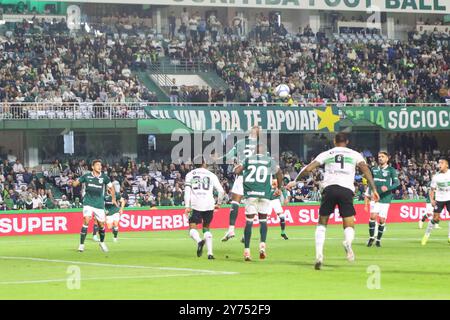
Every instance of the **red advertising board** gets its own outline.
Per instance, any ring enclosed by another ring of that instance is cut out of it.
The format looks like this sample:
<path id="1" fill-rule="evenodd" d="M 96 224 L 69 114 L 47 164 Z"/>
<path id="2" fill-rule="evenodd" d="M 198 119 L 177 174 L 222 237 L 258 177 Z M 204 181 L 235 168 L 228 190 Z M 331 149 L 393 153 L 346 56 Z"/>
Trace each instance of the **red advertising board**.
<path id="1" fill-rule="evenodd" d="M 82 211 L 56 212 L 42 212 L 38 213 L 30 213 L 22 212 L 10 214 L 0 214 L 0 236 L 51 234 L 79 233 L 82 223 Z M 121 231 L 155 231 L 182 230 L 188 228 L 188 222 L 183 208 L 147 210 L 139 209 L 125 210 L 121 217 L 120 224 Z M 319 206 L 312 204 L 298 204 L 284 207 L 287 226 L 303 226 L 317 224 Z M 416 222 L 426 211 L 426 204 L 419 202 L 401 202 L 391 204 L 389 211 L 388 222 Z M 221 208 L 215 213 L 211 228 L 228 228 L 229 214 L 230 208 Z M 364 210 L 364 204 L 355 204 L 357 214 L 355 218 L 357 224 L 368 223 L 369 213 Z M 244 208 L 241 206 L 236 226 L 243 227 L 245 223 Z M 342 221 L 337 212 L 330 217 L 330 224 L 338 224 Z M 279 221 L 274 212 L 268 220 L 269 225 L 278 225 Z M 444 220 L 449 220 L 450 215 L 447 211 L 440 216 Z"/>

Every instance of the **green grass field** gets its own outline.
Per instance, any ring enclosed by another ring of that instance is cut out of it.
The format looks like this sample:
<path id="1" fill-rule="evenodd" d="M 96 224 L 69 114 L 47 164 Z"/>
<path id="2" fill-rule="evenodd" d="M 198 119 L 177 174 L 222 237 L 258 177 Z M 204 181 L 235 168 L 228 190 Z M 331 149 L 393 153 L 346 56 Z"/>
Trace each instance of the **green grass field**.
<path id="1" fill-rule="evenodd" d="M 450 299 L 450 245 L 447 241 L 448 222 L 442 222 L 442 229 L 434 231 L 427 245 L 422 248 L 420 241 L 424 231 L 417 228 L 417 224 L 392 224 L 387 227 L 382 248 L 365 248 L 367 225 L 357 225 L 354 247 L 356 261 L 352 264 L 346 261 L 342 244 L 343 232 L 340 226 L 328 227 L 325 249 L 325 264 L 322 271 L 313 270 L 314 254 L 314 227 L 292 227 L 287 230 L 290 238 L 287 242 L 279 237 L 279 228 L 270 227 L 267 245 L 268 258 L 260 261 L 257 252 L 259 231 L 255 228 L 253 232 L 252 244 L 253 262 L 244 262 L 242 257 L 243 247 L 239 240 L 243 230 L 237 230 L 237 237 L 226 243 L 219 242 L 225 230 L 213 230 L 216 261 L 207 260 L 205 251 L 203 257 L 197 258 L 195 254 L 196 246 L 188 236 L 186 231 L 125 233 L 120 234 L 120 242 L 112 243 L 111 233 L 106 234 L 110 252 L 105 255 L 89 235 L 84 253 L 77 252 L 79 235 L 63 235 L 16 237 L 0 237 L 0 299 L 333 299 Z M 369 277 L 368 266 L 379 266 L 381 273 L 381 289 L 368 289 L 367 284 Z M 80 289 L 69 288 L 74 270 L 81 275 Z"/>

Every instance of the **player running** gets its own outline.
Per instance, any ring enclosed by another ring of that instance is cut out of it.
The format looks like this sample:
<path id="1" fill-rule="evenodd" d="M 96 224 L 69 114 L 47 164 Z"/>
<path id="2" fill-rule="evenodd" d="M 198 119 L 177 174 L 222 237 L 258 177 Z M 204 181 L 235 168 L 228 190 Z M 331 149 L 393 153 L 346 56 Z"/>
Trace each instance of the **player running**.
<path id="1" fill-rule="evenodd" d="M 213 249 L 212 234 L 209 229 L 211 223 L 213 218 L 214 210 L 219 208 L 225 194 L 224 190 L 217 176 L 213 173 L 207 170 L 207 165 L 204 161 L 203 156 L 197 161 L 196 168 L 189 172 L 186 176 L 184 199 L 185 203 L 185 213 L 189 219 L 190 236 L 197 244 L 197 256 L 201 257 L 203 252 L 203 248 L 206 242 L 208 254 L 208 259 L 211 260 L 215 259 L 213 255 Z M 202 240 L 197 230 L 197 225 L 203 223 L 203 229 L 204 239 Z M 215 205 L 214 193 L 214 188 L 218 193 L 218 200 Z"/>
<path id="2" fill-rule="evenodd" d="M 244 162 L 245 158 L 251 156 L 255 153 L 259 135 L 260 133 L 260 128 L 257 126 L 253 126 L 250 131 L 249 136 L 236 142 L 233 148 L 222 159 L 228 160 L 235 159 L 239 165 Z M 231 207 L 229 219 L 229 228 L 225 235 L 221 240 L 223 242 L 227 241 L 235 236 L 235 225 L 238 215 L 239 205 L 241 201 L 244 194 L 243 185 L 243 175 L 237 175 L 233 184 L 231 192 L 232 196 Z"/>
<path id="3" fill-rule="evenodd" d="M 288 240 L 288 237 L 285 230 L 286 228 L 285 216 L 284 211 L 282 207 L 282 205 L 286 205 L 289 201 L 289 196 L 285 189 L 282 189 L 281 193 L 277 195 L 275 195 L 278 188 L 278 181 L 276 180 L 272 180 L 271 199 L 270 204 L 271 202 L 271 207 L 279 217 L 281 230 L 281 236 L 284 240 Z"/>
<path id="4" fill-rule="evenodd" d="M 429 196 L 432 205 L 434 209 L 433 212 L 433 219 L 431 219 L 426 230 L 426 232 L 422 239 L 421 245 L 426 245 L 431 233 L 435 226 L 440 220 L 440 215 L 446 206 L 447 211 L 450 212 L 450 178 L 449 163 L 448 159 L 443 158 L 439 160 L 439 172 L 432 179 L 430 187 L 431 187 Z M 449 226 L 448 242 L 450 243 L 450 221 Z"/>
<path id="5" fill-rule="evenodd" d="M 258 145 L 256 154 L 245 159 L 242 164 L 235 168 L 235 173 L 243 176 L 243 186 L 246 205 L 245 209 L 246 219 L 246 223 L 244 233 L 244 261 L 251 261 L 250 248 L 250 243 L 254 218 L 258 214 L 260 226 L 260 243 L 259 245 L 260 259 L 266 259 L 267 222 L 267 217 L 271 212 L 271 207 L 270 200 L 272 196 L 271 181 L 273 174 L 276 174 L 277 181 L 277 188 L 274 195 L 278 195 L 282 192 L 278 187 L 282 185 L 282 181 L 283 177 L 280 169 L 273 159 L 267 155 L 266 148 L 263 144 Z"/>
<path id="6" fill-rule="evenodd" d="M 105 238 L 105 204 L 104 200 L 105 192 L 105 186 L 107 187 L 112 196 L 112 202 L 116 207 L 117 205 L 115 194 L 113 186 L 108 176 L 102 172 L 102 164 L 101 160 L 94 160 L 92 163 L 92 172 L 87 173 L 82 176 L 72 183 L 74 188 L 83 183 L 85 187 L 85 194 L 83 198 L 83 224 L 80 235 L 80 244 L 78 249 L 79 253 L 84 251 L 84 243 L 86 238 L 89 222 L 93 213 L 99 228 L 100 241 L 99 245 L 104 252 L 108 252 L 108 248 L 104 242 Z"/>
<path id="7" fill-rule="evenodd" d="M 371 189 L 368 187 L 365 197 L 365 210 L 368 211 L 368 205 L 370 201 L 369 237 L 367 244 L 367 247 L 371 247 L 375 241 L 376 247 L 381 247 L 381 240 L 384 231 L 389 209 L 389 207 L 393 197 L 392 191 L 399 187 L 400 185 L 397 172 L 393 167 L 388 164 L 389 160 L 389 156 L 387 152 L 382 151 L 378 153 L 378 166 L 373 168 L 372 169 L 372 175 L 380 198 L 379 202 L 371 201 Z M 375 229 L 377 221 L 378 217 L 378 231 L 376 241 L 375 240 Z"/>
<path id="8" fill-rule="evenodd" d="M 419 221 L 419 229 L 422 229 L 423 227 L 424 222 L 428 219 L 432 219 L 433 215 L 434 208 L 433 207 L 430 200 L 429 193 L 426 197 L 426 212 Z M 441 229 L 439 225 L 439 223 L 436 223 L 434 227 L 434 229 Z M 429 188 L 430 188 L 430 183 L 426 186 Z"/>
<path id="9" fill-rule="evenodd" d="M 120 208 L 112 203 L 112 197 L 110 192 L 108 189 L 108 193 L 105 197 L 106 221 L 108 229 L 112 230 L 113 234 L 113 241 L 118 242 L 119 223 L 120 219 L 120 215 L 122 215 L 126 202 L 124 198 L 123 199 L 118 191 L 115 194 L 116 201 L 119 201 L 120 205 Z"/>
<path id="10" fill-rule="evenodd" d="M 338 133 L 334 140 L 335 148 L 320 154 L 308 165 L 301 171 L 294 181 L 288 184 L 288 188 L 294 187 L 301 178 L 308 175 L 320 166 L 325 165 L 324 176 L 322 184 L 323 189 L 322 194 L 322 198 L 319 211 L 319 221 L 315 232 L 316 255 L 315 269 L 318 270 L 322 268 L 324 256 L 323 249 L 325 241 L 326 229 L 330 215 L 334 212 L 336 205 L 339 209 L 340 216 L 343 218 L 343 223 L 345 240 L 343 242 L 348 261 L 354 261 L 355 257 L 352 247 L 355 233 L 354 226 L 354 217 L 356 213 L 353 205 L 355 170 L 357 166 L 360 169 L 366 178 L 370 187 L 374 190 L 372 196 L 374 201 L 378 201 L 379 197 L 372 175 L 363 157 L 357 152 L 351 149 L 347 148 L 349 142 L 346 133 Z"/>

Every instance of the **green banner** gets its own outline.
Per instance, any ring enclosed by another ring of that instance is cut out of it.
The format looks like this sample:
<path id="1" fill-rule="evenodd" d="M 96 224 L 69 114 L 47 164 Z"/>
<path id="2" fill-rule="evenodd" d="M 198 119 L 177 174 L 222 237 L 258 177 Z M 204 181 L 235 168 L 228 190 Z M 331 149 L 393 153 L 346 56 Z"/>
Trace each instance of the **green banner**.
<path id="1" fill-rule="evenodd" d="M 410 106 L 406 107 L 345 107 L 341 109 L 347 119 L 354 120 L 366 120 L 385 129 L 395 131 L 412 131 L 435 130 L 450 130 L 450 106 L 446 107 L 417 107 Z"/>
<path id="2" fill-rule="evenodd" d="M 159 120 L 176 119 L 192 130 L 248 131 L 253 125 L 258 125 L 264 130 L 274 130 L 282 132 L 289 132 L 293 131 L 302 132 L 334 132 L 339 130 L 339 112 L 337 108 L 333 106 L 308 108 L 290 107 L 269 107 L 235 106 L 220 107 L 186 106 L 179 107 L 169 106 L 147 106 L 144 110 L 150 118 Z"/>

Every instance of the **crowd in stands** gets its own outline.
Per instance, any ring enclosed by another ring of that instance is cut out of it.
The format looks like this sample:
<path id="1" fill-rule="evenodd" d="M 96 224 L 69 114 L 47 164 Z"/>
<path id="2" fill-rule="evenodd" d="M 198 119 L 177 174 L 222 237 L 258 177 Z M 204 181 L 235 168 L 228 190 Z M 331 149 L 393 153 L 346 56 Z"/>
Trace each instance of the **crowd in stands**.
<path id="1" fill-rule="evenodd" d="M 178 101 L 199 102 L 279 102 L 274 92 L 277 85 L 288 84 L 292 92 L 287 101 L 289 105 L 300 105 L 330 101 L 361 104 L 376 103 L 415 103 L 444 102 L 450 98 L 450 64 L 449 43 L 436 34 L 412 32 L 406 42 L 362 36 L 358 38 L 328 38 L 321 29 L 315 34 L 310 27 L 300 28 L 296 34 L 288 33 L 282 24 L 278 25 L 276 17 L 260 14 L 247 35 L 243 35 L 243 19 L 237 15 L 228 26 L 223 26 L 215 15 L 204 18 L 197 12 L 191 13 L 185 9 L 179 18 L 170 13 L 168 40 L 150 36 L 151 24 L 145 17 L 122 16 L 90 17 L 95 22 L 90 30 L 83 29 L 77 33 L 69 32 L 65 21 L 46 22 L 37 18 L 14 25 L 14 29 L 0 36 L 0 102 L 115 102 L 158 101 L 157 97 L 140 83 L 134 71 L 143 70 L 150 64 L 158 64 L 160 56 L 167 56 L 174 60 L 199 61 L 209 68 L 214 68 L 230 87 L 213 90 L 195 87 L 177 88 Z"/>
<path id="2" fill-rule="evenodd" d="M 82 206 L 82 191 L 81 186 L 74 188 L 71 182 L 91 170 L 88 161 L 73 159 L 61 162 L 57 160 L 43 173 L 24 167 L 18 158 L 8 156 L 0 165 L 0 210 L 30 209 L 78 208 Z M 110 177 L 116 191 L 121 193 L 126 200 L 129 207 L 158 207 L 183 205 L 184 195 L 184 178 L 193 167 L 191 163 L 175 164 L 163 160 L 146 162 L 136 162 L 129 159 L 115 163 L 104 163 L 103 171 Z M 424 199 L 428 197 L 429 185 L 432 177 L 437 171 L 437 163 L 440 156 L 450 157 L 450 150 L 441 152 L 434 148 L 434 139 L 425 135 L 399 134 L 393 138 L 395 150 L 392 154 L 390 163 L 398 171 L 401 185 L 395 192 L 394 199 Z M 322 170 L 318 170 L 310 177 L 299 183 L 290 193 L 289 202 L 320 201 L 320 182 L 322 178 Z M 293 180 L 310 159 L 303 159 L 290 151 L 283 151 L 280 157 L 280 166 L 283 170 L 285 183 Z M 215 165 L 208 168 L 217 174 L 226 192 L 225 202 L 230 202 L 230 192 L 234 179 L 232 164 Z M 358 172 L 355 179 L 355 200 L 363 200 L 368 181 Z M 367 149 L 359 150 L 371 167 L 376 165 L 378 155 Z"/>

